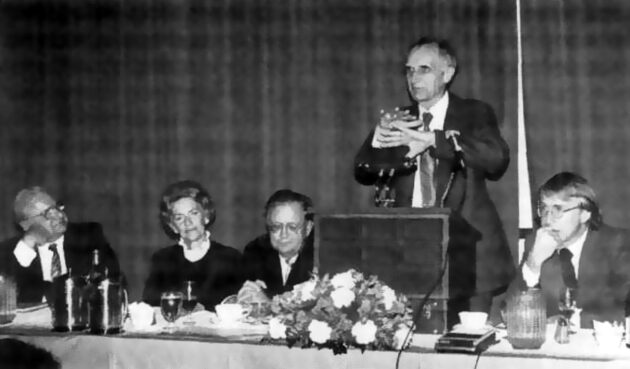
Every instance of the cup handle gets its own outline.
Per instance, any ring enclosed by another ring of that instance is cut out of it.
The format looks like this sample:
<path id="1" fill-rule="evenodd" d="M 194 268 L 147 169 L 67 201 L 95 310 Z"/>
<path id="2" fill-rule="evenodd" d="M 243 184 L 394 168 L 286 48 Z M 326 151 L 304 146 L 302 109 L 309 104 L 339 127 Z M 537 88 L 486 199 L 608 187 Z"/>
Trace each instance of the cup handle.
<path id="1" fill-rule="evenodd" d="M 252 311 L 252 307 L 251 305 L 247 305 L 243 306 L 242 304 L 242 315 L 243 317 L 247 317 L 251 312 Z"/>

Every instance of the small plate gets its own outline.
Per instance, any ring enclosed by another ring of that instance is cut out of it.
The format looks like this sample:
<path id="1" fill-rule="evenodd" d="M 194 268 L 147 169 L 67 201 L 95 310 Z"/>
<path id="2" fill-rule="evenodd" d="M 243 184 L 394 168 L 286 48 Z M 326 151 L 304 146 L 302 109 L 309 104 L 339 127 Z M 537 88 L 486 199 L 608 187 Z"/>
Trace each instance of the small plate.
<path id="1" fill-rule="evenodd" d="M 478 328 L 474 328 L 463 326 L 461 323 L 459 324 L 454 325 L 451 331 L 454 332 L 462 333 L 477 334 L 482 334 L 487 332 L 491 330 L 495 330 L 495 328 L 487 323 L 484 327 Z"/>

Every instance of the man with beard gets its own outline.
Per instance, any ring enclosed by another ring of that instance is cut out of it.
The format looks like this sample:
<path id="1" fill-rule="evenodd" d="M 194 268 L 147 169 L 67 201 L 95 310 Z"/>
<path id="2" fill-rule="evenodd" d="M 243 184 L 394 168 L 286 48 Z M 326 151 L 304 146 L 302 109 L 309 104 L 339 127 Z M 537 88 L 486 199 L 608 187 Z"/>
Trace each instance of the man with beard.
<path id="1" fill-rule="evenodd" d="M 540 287 L 546 300 L 548 317 L 559 312 L 559 298 L 569 287 L 575 290 L 577 311 L 581 311 L 580 322 L 582 328 L 592 328 L 592 320 L 623 321 L 625 299 L 630 287 L 630 239 L 626 229 L 614 228 L 603 223 L 602 218 L 594 191 L 583 177 L 568 171 L 552 176 L 538 191 L 538 215 L 540 219 L 540 226 L 532 237 L 527 239 L 520 273 L 511 287 L 510 295 L 529 287 Z"/>
<path id="2" fill-rule="evenodd" d="M 71 274 L 73 276 L 86 275 L 91 267 L 94 250 L 99 250 L 99 262 L 106 268 L 109 278 L 118 278 L 120 274 L 119 264 L 114 252 L 108 243 L 99 224 L 95 223 L 69 223 L 63 204 L 59 203 L 41 187 L 31 187 L 19 191 L 14 202 L 14 212 L 15 222 L 24 233 L 0 243 L 0 271 L 14 278 L 17 285 L 18 303 L 35 303 L 42 302 L 44 297 L 51 302 L 52 283 Z"/>

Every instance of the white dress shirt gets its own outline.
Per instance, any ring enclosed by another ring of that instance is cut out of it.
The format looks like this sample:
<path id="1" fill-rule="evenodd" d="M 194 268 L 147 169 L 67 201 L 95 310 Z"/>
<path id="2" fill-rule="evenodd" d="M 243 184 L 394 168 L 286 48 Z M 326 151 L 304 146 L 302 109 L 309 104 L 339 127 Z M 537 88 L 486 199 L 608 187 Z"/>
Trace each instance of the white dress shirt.
<path id="1" fill-rule="evenodd" d="M 579 263 L 581 256 L 581 252 L 588 233 L 586 230 L 583 234 L 572 243 L 566 246 L 565 246 L 572 254 L 571 262 L 574 268 L 575 272 L 576 280 L 579 275 Z M 530 267 L 524 262 L 522 269 L 523 278 L 528 287 L 533 287 L 539 283 L 540 273 L 536 273 L 532 271 Z"/>
<path id="2" fill-rule="evenodd" d="M 210 236 L 210 232 L 206 231 L 204 238 L 201 244 L 201 247 L 192 249 L 188 247 L 181 237 L 178 243 L 181 247 L 182 246 L 185 259 L 191 262 L 195 262 L 203 258 L 209 250 L 211 246 Z"/>
<path id="3" fill-rule="evenodd" d="M 419 119 L 422 120 L 423 113 L 428 113 L 432 114 L 432 119 L 430 123 L 430 131 L 443 131 L 446 114 L 449 103 L 449 93 L 445 92 L 443 96 L 429 109 L 425 109 L 421 106 L 419 106 Z M 420 163 L 421 154 L 416 157 L 417 163 L 417 169 L 414 176 L 414 180 L 412 200 L 412 207 L 422 207 L 423 202 L 420 177 L 421 176 Z M 435 163 L 435 167 L 437 169 L 438 161 L 436 158 Z M 439 199 L 436 198 L 436 206 Z"/>
<path id="4" fill-rule="evenodd" d="M 57 245 L 57 250 L 60 258 L 61 270 L 62 275 L 67 273 L 68 271 L 65 258 L 64 245 L 64 235 L 52 242 L 43 244 L 36 247 L 36 250 L 30 247 L 22 240 L 19 241 L 13 252 L 19 264 L 23 267 L 29 267 L 38 254 L 39 254 L 43 280 L 50 282 L 52 281 L 51 272 L 51 268 L 53 252 L 48 248 L 53 243 Z"/>
<path id="5" fill-rule="evenodd" d="M 283 284 L 284 285 L 286 284 L 287 280 L 293 266 L 297 259 L 299 254 L 297 254 L 287 260 L 283 256 L 279 255 L 281 269 Z"/>

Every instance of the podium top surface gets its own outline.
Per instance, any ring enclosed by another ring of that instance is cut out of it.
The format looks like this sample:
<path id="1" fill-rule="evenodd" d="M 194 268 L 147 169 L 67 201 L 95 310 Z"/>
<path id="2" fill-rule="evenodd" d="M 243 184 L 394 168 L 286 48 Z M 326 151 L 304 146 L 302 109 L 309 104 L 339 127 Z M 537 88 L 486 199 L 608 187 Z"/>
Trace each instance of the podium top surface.
<path id="1" fill-rule="evenodd" d="M 316 217 L 345 217 L 368 216 L 398 216 L 403 217 L 412 216 L 427 216 L 431 215 L 448 216 L 455 212 L 448 208 L 430 207 L 432 208 L 412 208 L 408 207 L 392 208 L 378 208 L 374 207 L 374 208 L 361 209 L 357 210 L 340 213 L 341 212 L 333 212 L 316 214 Z"/>

